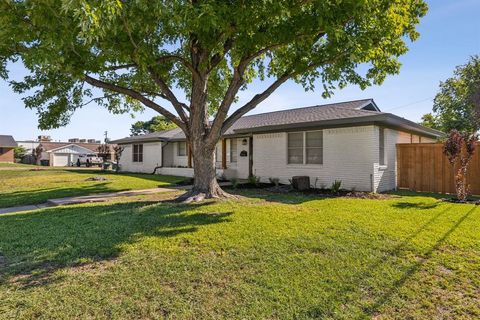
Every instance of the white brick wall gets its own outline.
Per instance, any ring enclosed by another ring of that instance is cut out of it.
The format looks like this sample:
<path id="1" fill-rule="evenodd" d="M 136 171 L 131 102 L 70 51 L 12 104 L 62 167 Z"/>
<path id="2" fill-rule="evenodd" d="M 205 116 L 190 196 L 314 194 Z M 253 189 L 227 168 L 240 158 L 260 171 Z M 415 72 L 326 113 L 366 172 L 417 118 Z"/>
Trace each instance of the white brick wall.
<path id="1" fill-rule="evenodd" d="M 396 144 L 401 143 L 426 143 L 435 142 L 435 140 L 430 138 L 416 136 L 409 133 L 399 131 L 385 128 L 385 153 L 386 161 L 385 166 L 379 166 L 379 154 L 377 151 L 377 157 L 374 166 L 374 191 L 379 192 L 394 190 L 397 185 L 397 169 L 396 148 Z M 378 134 L 379 127 L 375 127 L 375 135 L 377 138 L 375 142 L 376 146 L 374 147 L 378 150 L 379 141 L 378 140 L 379 132 Z"/>
<path id="2" fill-rule="evenodd" d="M 288 183 L 292 176 L 303 175 L 309 176 L 313 186 L 317 180 L 316 187 L 330 187 L 335 180 L 342 180 L 342 187 L 362 191 L 371 191 L 372 185 L 373 164 L 375 161 L 376 149 L 374 126 L 328 129 L 323 130 L 323 165 L 287 165 L 287 133 L 262 134 L 254 135 L 253 151 L 253 171 L 255 175 L 261 177 L 261 180 L 267 182 L 269 177 L 275 177 L 280 179 L 281 183 Z"/>
<path id="3" fill-rule="evenodd" d="M 323 165 L 287 165 L 287 133 L 283 132 L 277 133 L 259 134 L 253 135 L 253 173 L 261 178 L 261 182 L 268 182 L 270 177 L 279 178 L 281 182 L 287 184 L 293 176 L 306 175 L 310 177 L 311 184 L 317 188 L 328 187 L 336 180 L 342 180 L 342 188 L 363 191 L 374 191 L 379 192 L 391 190 L 396 188 L 396 143 L 423 142 L 434 142 L 433 139 L 415 136 L 407 133 L 385 128 L 385 158 L 386 162 L 384 166 L 379 166 L 379 126 L 367 126 L 327 129 L 323 129 Z M 161 165 L 161 143 L 144 143 L 144 163 L 132 163 L 132 145 L 126 145 L 120 161 L 122 171 L 151 173 L 155 167 Z M 239 157 L 242 150 L 249 151 L 248 138 L 237 138 L 237 163 L 230 163 L 230 139 L 227 140 L 227 169 L 224 174 L 228 177 L 248 178 L 248 167 L 249 157 Z M 178 156 L 178 143 L 174 142 L 173 157 L 174 166 L 188 166 L 188 156 Z M 221 141 L 217 146 L 219 150 L 219 158 L 217 162 L 217 168 L 221 168 Z M 194 171 L 190 169 L 183 172 L 176 173 L 178 175 L 190 176 Z M 166 174 L 172 173 L 166 169 L 161 173 Z M 245 146 L 241 144 L 244 139 L 248 142 Z"/>
<path id="4" fill-rule="evenodd" d="M 132 153 L 133 149 L 133 144 L 124 145 L 124 149 L 121 156 L 120 161 L 120 165 L 121 171 L 128 172 L 132 172 L 153 173 L 154 168 L 161 165 L 162 153 L 161 142 L 155 142 L 151 143 L 143 143 L 143 162 L 133 162 L 133 157 Z"/>

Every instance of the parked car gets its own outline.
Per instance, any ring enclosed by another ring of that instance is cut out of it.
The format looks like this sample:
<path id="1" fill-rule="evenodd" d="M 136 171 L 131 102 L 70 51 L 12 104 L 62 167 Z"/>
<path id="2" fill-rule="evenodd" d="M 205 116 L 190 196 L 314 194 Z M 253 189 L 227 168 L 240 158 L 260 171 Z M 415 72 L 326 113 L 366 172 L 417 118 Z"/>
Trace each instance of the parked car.
<path id="1" fill-rule="evenodd" d="M 101 167 L 103 163 L 103 159 L 99 157 L 95 154 L 84 154 L 79 156 L 77 160 L 77 167 L 84 165 L 87 167 L 95 166 L 96 165 Z"/>

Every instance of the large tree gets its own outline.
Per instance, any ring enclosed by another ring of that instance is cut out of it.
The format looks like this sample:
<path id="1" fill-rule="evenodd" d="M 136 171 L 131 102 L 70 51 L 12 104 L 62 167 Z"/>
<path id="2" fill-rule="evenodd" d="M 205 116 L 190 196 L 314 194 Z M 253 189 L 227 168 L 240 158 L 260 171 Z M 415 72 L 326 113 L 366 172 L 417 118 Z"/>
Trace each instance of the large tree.
<path id="1" fill-rule="evenodd" d="M 422 118 L 422 124 L 426 126 L 446 132 L 456 130 L 465 133 L 472 134 L 480 129 L 480 56 L 472 56 L 467 63 L 456 68 L 453 76 L 445 81 L 440 83 L 440 89 L 434 100 L 433 113 L 425 114 Z"/>
<path id="2" fill-rule="evenodd" d="M 399 72 L 398 57 L 407 52 L 407 41 L 417 39 L 416 25 L 428 9 L 423 0 L 350 0 L 336 1 L 314 0 L 136 0 L 2 0 L 0 6 L 0 75 L 7 80 L 6 62 L 20 59 L 31 73 L 21 81 L 11 83 L 15 91 L 29 95 L 24 100 L 27 107 L 37 110 L 40 128 L 45 129 L 58 127 L 67 124 L 72 113 L 92 99 L 115 113 L 151 108 L 170 120 L 183 130 L 192 148 L 195 174 L 194 187 L 187 196 L 194 200 L 225 195 L 216 182 L 214 160 L 215 144 L 226 130 L 242 116 L 256 107 L 290 78 L 307 89 L 313 89 L 318 78 L 326 97 L 336 88 L 342 88 L 350 83 L 364 87 L 381 83 L 387 75 Z M 236 101 L 239 90 L 243 90 L 255 79 L 265 80 L 266 87 L 233 112 L 229 109 Z M 100 88 L 104 95 L 95 98 L 93 88 Z M 188 101 L 182 101 L 177 92 L 182 92 Z"/>
<path id="3" fill-rule="evenodd" d="M 177 127 L 175 123 L 168 119 L 162 116 L 153 116 L 150 120 L 146 121 L 137 121 L 133 123 L 130 130 L 132 136 L 135 136 L 149 133 L 171 129 Z"/>

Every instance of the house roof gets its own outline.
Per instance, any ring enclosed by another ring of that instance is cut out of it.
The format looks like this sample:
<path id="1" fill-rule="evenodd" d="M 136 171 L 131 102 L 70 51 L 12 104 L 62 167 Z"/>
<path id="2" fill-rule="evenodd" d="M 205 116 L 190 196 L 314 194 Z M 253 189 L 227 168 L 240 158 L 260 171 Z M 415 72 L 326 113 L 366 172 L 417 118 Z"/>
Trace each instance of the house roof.
<path id="1" fill-rule="evenodd" d="M 397 128 L 434 138 L 442 136 L 442 132 L 421 126 L 413 122 L 389 113 L 382 113 L 378 107 L 372 99 L 358 100 L 299 108 L 271 112 L 247 116 L 242 117 L 236 122 L 226 131 L 225 136 L 230 136 L 234 135 L 297 129 L 314 127 L 323 128 L 344 126 L 376 124 Z M 167 141 L 184 140 L 185 136 L 179 127 L 168 131 L 164 131 L 138 136 L 130 137 L 114 141 L 119 144 L 154 141 Z"/>
<path id="2" fill-rule="evenodd" d="M 38 145 L 42 147 L 44 152 L 53 152 L 58 149 L 68 146 L 75 145 L 91 151 L 95 153 L 98 153 L 98 149 L 101 144 L 93 143 L 81 143 L 61 142 L 42 142 Z M 109 145 L 110 153 L 114 153 L 114 145 Z"/>
<path id="3" fill-rule="evenodd" d="M 8 135 L 0 135 L 0 147 L 17 147 L 18 145 L 12 136 Z"/>

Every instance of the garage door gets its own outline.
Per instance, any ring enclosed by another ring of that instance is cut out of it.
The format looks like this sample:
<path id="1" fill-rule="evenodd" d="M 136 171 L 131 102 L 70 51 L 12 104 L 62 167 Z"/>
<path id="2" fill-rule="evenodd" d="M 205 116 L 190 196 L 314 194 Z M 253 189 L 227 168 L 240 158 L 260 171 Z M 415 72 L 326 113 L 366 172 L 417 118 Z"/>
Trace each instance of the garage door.
<path id="1" fill-rule="evenodd" d="M 58 166 L 56 167 L 64 166 L 68 166 L 69 164 L 69 154 L 54 154 L 53 159 L 53 166 Z"/>

